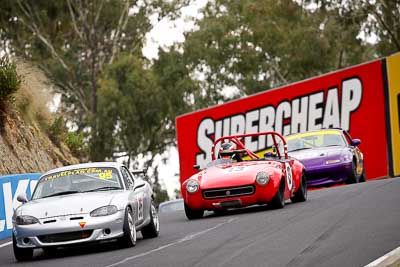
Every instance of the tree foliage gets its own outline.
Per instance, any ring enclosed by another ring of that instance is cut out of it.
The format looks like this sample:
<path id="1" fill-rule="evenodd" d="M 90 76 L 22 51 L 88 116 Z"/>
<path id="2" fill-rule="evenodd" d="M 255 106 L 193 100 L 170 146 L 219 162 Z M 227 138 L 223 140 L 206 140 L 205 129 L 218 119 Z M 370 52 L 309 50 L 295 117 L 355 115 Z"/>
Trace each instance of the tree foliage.
<path id="1" fill-rule="evenodd" d="M 263 90 L 303 79 L 364 61 L 371 56 L 368 45 L 362 43 L 361 39 L 357 37 L 362 23 L 366 18 L 365 13 L 358 16 L 348 16 L 351 11 L 346 13 L 339 9 L 323 9 L 309 10 L 297 2 L 289 0 L 269 0 L 263 1 L 247 0 L 237 1 L 218 0 L 209 2 L 204 11 L 204 18 L 198 21 L 198 30 L 188 34 L 184 46 L 184 54 L 192 71 L 199 72 L 205 75 L 206 83 L 204 87 L 209 103 L 216 103 L 226 100 L 221 90 L 228 85 L 238 88 L 240 95 L 248 95 Z"/>
<path id="2" fill-rule="evenodd" d="M 179 8 L 187 2 L 183 0 L 170 1 L 152 0 L 139 1 L 133 0 L 118 0 L 114 1 L 96 0 L 85 1 L 79 0 L 51 1 L 38 0 L 14 1 L 0 0 L 1 10 L 0 8 L 1 39 L 5 42 L 2 46 L 9 49 L 11 53 L 27 58 L 39 65 L 56 84 L 64 98 L 63 103 L 71 114 L 70 118 L 82 129 L 89 125 L 91 117 L 95 116 L 97 111 L 97 101 L 98 77 L 105 67 L 113 62 L 120 52 L 126 52 L 139 55 L 143 46 L 145 36 L 152 28 L 150 17 L 155 15 L 160 19 L 174 16 Z"/>
<path id="3" fill-rule="evenodd" d="M 4 57 L 0 57 L 0 103 L 6 100 L 10 97 L 10 95 L 16 92 L 19 88 L 21 84 L 22 80 L 21 76 L 17 73 L 16 69 L 16 65 L 7 58 L 8 57 L 2 56 Z"/>
<path id="4" fill-rule="evenodd" d="M 163 153 L 168 146 L 175 145 L 175 135 L 174 122 L 177 115 L 191 110 L 191 103 L 185 100 L 190 93 L 197 90 L 197 84 L 189 78 L 186 68 L 179 59 L 180 55 L 176 53 L 166 53 L 161 50 L 159 59 L 155 62 L 152 68 L 146 68 L 149 62 L 136 56 L 123 54 L 110 66 L 105 71 L 103 77 L 100 81 L 98 120 L 98 130 L 93 136 L 98 143 L 94 147 L 98 149 L 93 151 L 92 159 L 110 157 L 123 151 L 128 157 L 133 157 L 139 154 L 150 154 L 150 165 L 155 155 Z"/>
<path id="5" fill-rule="evenodd" d="M 375 51 L 378 56 L 386 56 L 396 52 L 400 51 L 400 0 L 378 0 L 374 1 L 370 0 L 335 0 L 333 1 L 321 0 L 316 2 L 323 8 L 334 9 L 338 10 L 349 18 L 357 18 L 355 19 L 363 18 L 361 26 L 361 30 L 364 31 L 367 36 L 375 36 L 377 44 L 376 43 Z"/>
<path id="6" fill-rule="evenodd" d="M 123 151 L 131 158 L 140 153 L 150 153 L 150 160 L 158 153 L 162 153 L 166 146 L 174 143 L 174 115 L 176 111 L 171 105 L 180 101 L 175 93 L 171 94 L 172 86 L 181 86 L 180 93 L 184 90 L 184 78 L 176 77 L 170 80 L 161 89 L 159 79 L 141 54 L 146 34 L 153 28 L 151 19 L 175 18 L 181 7 L 186 5 L 188 0 L 163 1 L 159 0 L 117 0 L 113 1 L 99 0 L 84 1 L 80 0 L 49 1 L 39 0 L 18 0 L 14 1 L 0 0 L 0 34 L 1 42 L 0 49 L 12 55 L 22 57 L 38 65 L 55 84 L 58 92 L 62 94 L 63 114 L 68 115 L 68 121 L 77 127 L 77 134 L 68 139 L 73 146 L 85 139 L 90 140 L 90 150 L 91 160 L 103 160 L 107 157 L 111 158 L 115 152 Z M 88 136 L 83 138 L 83 129 Z M 164 65 L 160 60 L 158 66 Z"/>

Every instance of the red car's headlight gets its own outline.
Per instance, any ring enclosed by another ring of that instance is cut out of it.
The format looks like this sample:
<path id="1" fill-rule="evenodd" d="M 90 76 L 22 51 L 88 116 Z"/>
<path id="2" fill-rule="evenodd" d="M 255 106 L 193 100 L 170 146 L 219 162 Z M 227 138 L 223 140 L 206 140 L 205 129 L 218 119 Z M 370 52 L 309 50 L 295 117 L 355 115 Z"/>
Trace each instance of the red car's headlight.
<path id="1" fill-rule="evenodd" d="M 259 185 L 263 186 L 267 184 L 268 183 L 270 179 L 269 175 L 265 172 L 261 171 L 263 172 L 259 172 L 256 177 L 256 181 Z"/>
<path id="2" fill-rule="evenodd" d="M 186 185 L 186 188 L 187 192 L 192 193 L 194 193 L 198 191 L 199 189 L 199 183 L 195 180 L 189 180 Z"/>

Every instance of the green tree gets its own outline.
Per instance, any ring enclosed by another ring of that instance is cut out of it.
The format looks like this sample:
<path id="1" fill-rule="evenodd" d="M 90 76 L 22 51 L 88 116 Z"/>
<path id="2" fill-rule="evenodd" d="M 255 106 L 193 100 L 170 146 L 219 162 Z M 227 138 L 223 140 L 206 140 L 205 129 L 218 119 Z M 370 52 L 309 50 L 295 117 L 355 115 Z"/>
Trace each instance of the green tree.
<path id="1" fill-rule="evenodd" d="M 370 58 L 387 56 L 396 52 L 400 51 L 400 24 L 399 20 L 400 14 L 400 0 L 379 0 L 375 1 L 369 0 L 305 0 L 304 6 L 312 4 L 316 5 L 318 11 L 323 13 L 327 11 L 335 15 L 336 20 L 343 26 L 354 28 L 353 36 L 357 35 L 361 33 L 366 37 L 372 37 L 376 43 L 368 51 Z M 337 29 L 343 32 L 343 27 Z"/>
<path id="2" fill-rule="evenodd" d="M 131 0 L 118 0 L 114 1 L 94 0 L 85 1 L 77 0 L 52 1 L 38 0 L 14 1 L 0 0 L 0 36 L 3 41 L 2 45 L 9 53 L 29 59 L 41 67 L 54 82 L 63 97 L 64 111 L 70 115 L 69 119 L 77 125 L 79 130 L 89 126 L 98 132 L 96 119 L 98 100 L 98 79 L 104 68 L 112 63 L 121 52 L 126 52 L 139 55 L 143 46 L 146 34 L 152 29 L 150 18 L 156 16 L 158 20 L 167 17 L 174 17 L 182 6 L 186 4 L 187 0 L 176 0 L 172 1 L 150 0 L 141 1 Z"/>
<path id="3" fill-rule="evenodd" d="M 77 126 L 78 135 L 68 139 L 74 144 L 83 140 L 82 131 L 89 132 L 91 160 L 101 160 L 114 157 L 117 152 L 125 153 L 129 158 L 128 162 L 139 154 L 151 155 L 146 166 L 151 166 L 155 155 L 162 152 L 169 145 L 174 143 L 174 117 L 177 110 L 182 111 L 186 109 L 174 108 L 182 103 L 175 93 L 173 85 L 182 93 L 186 82 L 177 71 L 169 69 L 158 77 L 151 68 L 151 63 L 142 58 L 141 54 L 146 34 L 153 28 L 152 19 L 174 18 L 190 0 L 174 0 L 170 1 L 156 0 L 117 0 L 113 1 L 97 0 L 82 1 L 78 0 L 49 1 L 41 0 L 18 0 L 14 1 L 0 0 L 0 36 L 1 40 L 0 49 L 33 62 L 40 67 L 55 84 L 58 92 L 62 94 L 63 114 L 68 114 L 68 121 Z M 157 61 L 158 68 L 168 67 L 168 55 L 162 57 L 167 62 Z M 159 78 L 166 82 L 161 88 Z M 170 80 L 166 75 L 176 75 Z M 157 176 L 154 182 L 158 183 Z"/>
<path id="4" fill-rule="evenodd" d="M 187 38 L 183 46 L 184 50 L 184 56 L 192 73 L 202 73 L 205 77 L 203 88 L 205 92 L 203 101 L 209 105 L 227 100 L 223 93 L 223 88 L 230 86 L 238 88 L 239 96 L 247 95 L 273 87 L 307 78 L 340 68 L 361 62 L 369 58 L 370 54 L 364 53 L 367 47 L 357 36 L 364 17 L 347 19 L 347 14 L 342 14 L 336 9 L 323 9 L 309 10 L 293 0 L 268 0 L 264 1 L 248 0 L 239 1 L 217 0 L 210 1 L 204 10 L 204 18 L 198 21 L 198 30 L 187 34 Z"/>
<path id="5" fill-rule="evenodd" d="M 396 0 L 386 1 L 381 0 L 373 5 L 367 1 L 363 6 L 364 12 L 371 15 L 374 19 L 370 20 L 368 24 L 367 22 L 366 29 L 370 32 L 375 32 L 379 40 L 377 45 L 378 47 L 378 52 L 380 56 L 386 56 L 400 51 L 400 0 Z"/>
<path id="6" fill-rule="evenodd" d="M 110 158 L 121 153 L 129 158 L 133 158 L 140 154 L 150 155 L 150 159 L 146 166 L 151 166 L 154 156 L 163 153 L 168 146 L 175 145 L 175 135 L 174 122 L 177 115 L 191 110 L 192 105 L 187 99 L 189 94 L 198 90 L 197 84 L 191 80 L 179 53 L 166 53 L 160 50 L 160 57 L 151 68 L 143 67 L 150 65 L 148 61 L 139 57 L 125 54 L 120 56 L 115 62 L 106 69 L 100 81 L 98 120 L 98 131 L 93 134 L 98 143 L 94 147 L 92 158 L 99 159 Z"/>
<path id="7" fill-rule="evenodd" d="M 8 100 L 9 97 L 18 90 L 20 86 L 22 81 L 22 77 L 18 74 L 16 69 L 16 65 L 12 62 L 6 57 L 4 56 L 5 57 L 0 57 L 0 107 L 3 103 L 3 101 Z"/>
<path id="8" fill-rule="evenodd" d="M 148 180 L 154 184 L 154 189 L 158 197 L 157 201 L 165 200 L 163 196 L 169 196 L 160 188 L 158 181 L 159 177 L 158 166 L 153 165 L 155 156 L 161 154 L 169 147 L 175 145 L 175 118 L 178 114 L 190 111 L 193 107 L 189 96 L 198 91 L 198 84 L 191 79 L 187 69 L 180 53 L 160 51 L 159 59 L 151 65 L 148 60 L 129 54 L 122 54 L 116 58 L 115 62 L 106 68 L 100 80 L 99 103 L 97 115 L 98 123 L 98 131 L 93 133 L 94 143 L 91 157 L 95 160 L 127 156 L 127 165 L 137 165 L 136 159 L 138 155 L 143 155 L 146 161 L 143 165 L 145 169 L 153 168 L 151 179 L 147 176 Z"/>

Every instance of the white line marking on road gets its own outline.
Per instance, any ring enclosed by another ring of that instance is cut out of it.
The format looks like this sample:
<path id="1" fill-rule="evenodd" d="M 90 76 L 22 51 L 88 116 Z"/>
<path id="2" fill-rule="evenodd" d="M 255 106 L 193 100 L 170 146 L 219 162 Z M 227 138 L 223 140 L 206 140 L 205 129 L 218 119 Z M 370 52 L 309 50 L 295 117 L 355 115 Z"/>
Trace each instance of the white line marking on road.
<path id="1" fill-rule="evenodd" d="M 0 248 L 7 246 L 12 244 L 12 241 L 2 244 L 0 244 Z"/>
<path id="2" fill-rule="evenodd" d="M 372 262 L 365 266 L 365 267 L 390 266 L 398 266 L 393 264 L 398 263 L 400 262 L 400 247 L 399 247 L 395 249 L 386 254 Z"/>
<path id="3" fill-rule="evenodd" d="M 195 238 L 208 232 L 216 229 L 235 220 L 235 218 L 230 219 L 230 220 L 220 223 L 215 226 L 211 228 L 206 229 L 202 231 L 191 234 L 184 237 L 183 238 L 171 243 L 162 246 L 155 249 L 126 258 L 120 261 L 110 265 L 106 266 L 107 267 L 111 267 L 119 265 L 138 258 L 141 257 L 146 256 L 150 254 L 164 249 L 181 243 L 187 241 L 189 241 Z"/>

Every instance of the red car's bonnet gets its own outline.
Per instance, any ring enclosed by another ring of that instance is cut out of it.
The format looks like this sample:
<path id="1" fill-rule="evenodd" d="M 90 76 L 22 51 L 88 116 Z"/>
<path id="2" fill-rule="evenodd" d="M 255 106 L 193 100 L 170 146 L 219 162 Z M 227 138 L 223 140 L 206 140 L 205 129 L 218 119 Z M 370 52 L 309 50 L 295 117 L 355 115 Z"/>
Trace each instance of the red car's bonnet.
<path id="1" fill-rule="evenodd" d="M 200 188 L 205 189 L 218 188 L 222 188 L 245 185 L 254 184 L 256 176 L 260 171 L 264 171 L 268 173 L 268 174 L 272 174 L 280 164 L 276 162 L 272 161 L 255 161 L 251 162 L 240 162 L 229 164 L 221 164 L 207 169 L 202 172 L 198 175 L 198 179 L 200 183 Z"/>

